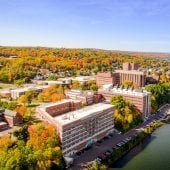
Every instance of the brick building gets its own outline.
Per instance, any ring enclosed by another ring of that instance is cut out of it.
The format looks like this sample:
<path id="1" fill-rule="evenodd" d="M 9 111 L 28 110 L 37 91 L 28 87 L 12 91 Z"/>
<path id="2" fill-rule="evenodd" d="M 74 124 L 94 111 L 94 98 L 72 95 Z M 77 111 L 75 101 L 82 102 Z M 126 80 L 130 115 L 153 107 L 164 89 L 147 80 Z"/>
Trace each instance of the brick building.
<path id="1" fill-rule="evenodd" d="M 150 115 L 151 111 L 151 93 L 146 91 L 131 89 L 124 89 L 116 87 L 114 87 L 111 85 L 106 85 L 102 87 L 104 88 L 99 89 L 98 92 L 99 93 L 101 93 L 106 100 L 109 101 L 110 101 L 112 96 L 119 95 L 124 96 L 122 97 L 126 99 L 136 106 L 138 110 L 139 110 L 143 117 L 143 118 L 147 118 Z"/>
<path id="2" fill-rule="evenodd" d="M 81 101 L 83 105 L 89 105 L 94 103 L 98 103 L 102 101 L 103 100 L 102 95 L 95 92 L 89 91 L 85 91 L 74 89 L 72 90 L 66 90 L 65 92 L 66 98 L 72 99 L 76 99 Z"/>
<path id="3" fill-rule="evenodd" d="M 42 105 L 40 106 L 42 107 L 37 107 L 37 111 L 38 111 L 40 114 L 41 112 L 42 111 L 39 112 L 39 108 L 41 111 L 42 109 L 43 107 L 43 110 L 49 114 L 50 116 L 54 117 L 64 113 L 79 109 L 80 108 L 82 107 L 82 102 L 79 100 L 65 99 L 63 100 L 62 100 L 58 102 Z M 44 116 L 43 114 L 42 117 Z"/>
<path id="4" fill-rule="evenodd" d="M 0 90 L 0 96 L 6 98 L 11 98 L 11 94 L 10 90 Z"/>
<path id="5" fill-rule="evenodd" d="M 3 128 L 5 127 L 3 126 L 7 127 L 10 126 L 8 127 L 13 127 L 13 126 L 22 124 L 23 122 L 22 116 L 18 113 L 17 112 L 6 109 L 4 109 L 0 108 L 0 125 L 1 123 L 0 129 Z"/>
<path id="6" fill-rule="evenodd" d="M 125 62 L 127 63 L 123 63 L 123 70 L 138 70 L 139 69 L 139 65 L 137 63 L 133 63 Z"/>
<path id="7" fill-rule="evenodd" d="M 145 86 L 146 78 L 146 73 L 142 71 L 139 71 L 138 68 L 139 68 L 138 64 L 134 63 L 123 63 L 123 69 L 121 70 L 117 70 L 114 72 L 106 72 L 100 73 L 102 72 L 97 73 L 96 78 L 96 84 L 100 87 L 101 87 L 106 84 L 120 85 L 125 81 L 131 81 L 133 82 L 140 87 L 141 87 Z"/>
<path id="8" fill-rule="evenodd" d="M 123 84 L 123 82 L 128 81 L 126 80 L 131 81 L 134 83 L 138 86 L 140 87 L 144 87 L 145 86 L 146 78 L 146 73 L 142 71 L 132 70 L 116 70 L 117 73 L 119 73 L 119 77 L 120 77 L 119 81 L 119 85 Z"/>
<path id="9" fill-rule="evenodd" d="M 37 111 L 45 121 L 55 124 L 57 128 L 58 134 L 60 138 L 62 146 L 62 149 L 64 156 L 69 156 L 77 152 L 90 145 L 94 142 L 113 132 L 114 126 L 114 117 L 113 119 L 114 106 L 109 104 L 101 103 L 96 104 L 84 107 L 83 108 L 72 111 L 65 112 L 63 102 L 62 107 L 64 111 L 63 114 L 51 114 L 51 110 L 55 110 L 54 108 L 52 109 L 46 109 L 52 107 L 52 105 L 44 106 L 39 106 L 36 111 Z M 56 102 L 58 103 L 52 104 L 55 105 L 59 105 L 61 109 L 61 103 Z"/>

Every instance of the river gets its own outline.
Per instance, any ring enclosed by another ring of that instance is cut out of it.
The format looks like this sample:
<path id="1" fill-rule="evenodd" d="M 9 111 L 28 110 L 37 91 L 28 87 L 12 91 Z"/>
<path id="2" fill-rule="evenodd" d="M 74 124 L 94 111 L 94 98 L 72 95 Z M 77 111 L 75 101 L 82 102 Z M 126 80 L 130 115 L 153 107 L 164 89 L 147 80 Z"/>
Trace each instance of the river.
<path id="1" fill-rule="evenodd" d="M 170 126 L 169 124 L 161 127 L 154 132 L 151 137 L 147 139 L 139 145 L 132 149 L 131 151 L 118 161 L 111 166 L 113 167 L 109 169 L 112 170 L 120 169 L 125 170 L 170 170 Z"/>

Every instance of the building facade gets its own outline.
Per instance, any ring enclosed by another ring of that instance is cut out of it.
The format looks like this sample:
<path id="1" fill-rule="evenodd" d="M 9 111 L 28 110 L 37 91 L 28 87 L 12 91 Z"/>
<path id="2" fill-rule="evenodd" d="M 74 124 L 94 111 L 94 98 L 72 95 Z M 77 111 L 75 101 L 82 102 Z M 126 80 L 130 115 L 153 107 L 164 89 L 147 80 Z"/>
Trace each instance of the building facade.
<path id="1" fill-rule="evenodd" d="M 113 115 L 115 107 L 113 105 L 102 103 L 92 105 L 88 106 L 69 112 L 52 117 L 48 112 L 44 106 L 40 106 L 37 108 L 37 112 L 47 121 L 56 125 L 58 133 L 59 136 L 61 141 L 62 147 L 62 149 L 64 156 L 69 156 L 87 147 L 98 140 L 99 140 L 110 133 L 112 133 L 114 128 L 114 120 Z"/>
<path id="2" fill-rule="evenodd" d="M 97 73 L 96 78 L 96 84 L 100 87 L 101 87 L 106 84 L 121 85 L 126 81 L 131 81 L 136 85 L 140 87 L 144 87 L 146 82 L 146 73 L 142 71 L 139 71 L 138 68 L 139 67 L 138 64 L 134 63 L 123 63 L 123 69 L 121 70 L 117 70 L 114 72 L 101 72 Z"/>
<path id="3" fill-rule="evenodd" d="M 137 63 L 133 63 L 125 62 L 127 63 L 123 63 L 123 70 L 138 70 L 139 69 L 139 65 Z"/>
<path id="4" fill-rule="evenodd" d="M 109 72 L 98 72 L 96 78 L 96 84 L 100 87 L 106 84 L 120 84 L 119 79 L 120 81 L 119 74 L 120 73 L 113 72 L 115 73 Z"/>
<path id="5" fill-rule="evenodd" d="M 136 106 L 136 107 L 140 112 L 141 113 L 143 118 L 147 118 L 150 115 L 151 111 L 151 93 L 146 91 L 129 89 L 125 89 L 114 87 L 111 85 L 106 85 L 102 87 L 104 88 L 99 89 L 98 93 L 101 93 L 106 100 L 109 101 L 111 100 L 112 96 L 120 95 L 122 96 Z"/>
<path id="6" fill-rule="evenodd" d="M 3 128 L 6 127 L 11 127 L 22 124 L 23 123 L 23 119 L 22 116 L 18 113 L 17 112 L 6 109 L 0 108 L 0 122 L 1 126 L 0 130 L 3 126 Z"/>
<path id="7" fill-rule="evenodd" d="M 53 117 L 66 113 L 71 111 L 76 110 L 82 107 L 82 102 L 80 100 L 64 99 L 62 100 L 61 101 L 49 104 L 41 105 L 41 107 L 37 107 L 37 110 L 40 115 L 41 113 L 41 111 L 42 109 L 39 110 L 39 108 L 43 108 L 43 110 L 51 116 Z M 46 115 L 42 114 L 41 117 L 45 116 Z M 44 113 L 43 111 L 42 113 Z"/>
<path id="8" fill-rule="evenodd" d="M 132 82 L 139 87 L 144 87 L 146 82 L 146 73 L 142 71 L 132 70 L 116 70 L 117 73 L 119 73 L 119 78 L 120 76 L 119 82 L 120 86 L 122 84 L 126 81 L 130 81 Z"/>
<path id="9" fill-rule="evenodd" d="M 66 90 L 65 92 L 66 98 L 72 99 L 76 99 L 81 101 L 83 105 L 89 105 L 94 103 L 98 103 L 102 101 L 103 100 L 102 95 L 95 92 L 89 91 L 85 91 L 74 89 L 70 90 Z"/>
<path id="10" fill-rule="evenodd" d="M 28 91 L 33 91 L 37 93 L 39 93 L 46 89 L 50 87 L 51 86 L 46 85 L 48 86 L 43 85 L 45 86 L 33 86 L 21 88 L 14 89 L 10 90 L 11 96 L 11 98 L 16 99 L 22 95 L 23 95 Z"/>

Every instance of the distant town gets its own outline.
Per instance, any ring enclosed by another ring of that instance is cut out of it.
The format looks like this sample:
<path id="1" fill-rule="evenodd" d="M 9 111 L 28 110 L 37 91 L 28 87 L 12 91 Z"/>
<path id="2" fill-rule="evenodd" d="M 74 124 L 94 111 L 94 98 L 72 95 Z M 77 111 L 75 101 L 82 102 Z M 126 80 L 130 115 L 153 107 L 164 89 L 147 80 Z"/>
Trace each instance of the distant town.
<path id="1" fill-rule="evenodd" d="M 106 170 L 109 165 L 121 157 L 156 129 L 168 120 L 170 113 L 170 62 L 164 59 L 147 55 L 133 53 L 129 53 L 118 51 L 108 51 L 93 49 L 60 49 L 44 48 L 0 47 L 0 150 L 0 154 L 4 159 L 0 158 L 0 168 L 22 169 L 23 168 L 29 169 L 33 168 L 38 169 L 46 168 L 70 169 L 74 170 L 89 169 L 98 166 Z"/>

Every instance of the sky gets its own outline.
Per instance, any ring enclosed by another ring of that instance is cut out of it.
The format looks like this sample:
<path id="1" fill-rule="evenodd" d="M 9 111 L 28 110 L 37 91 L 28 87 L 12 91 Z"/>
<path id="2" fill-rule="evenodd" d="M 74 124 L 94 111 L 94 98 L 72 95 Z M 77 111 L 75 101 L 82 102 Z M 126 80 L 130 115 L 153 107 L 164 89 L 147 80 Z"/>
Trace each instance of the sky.
<path id="1" fill-rule="evenodd" d="M 42 46 L 64 48 L 94 48 L 114 50 L 140 51 L 161 52 L 170 52 L 170 0 L 0 0 L 0 45 L 11 46 Z"/>

